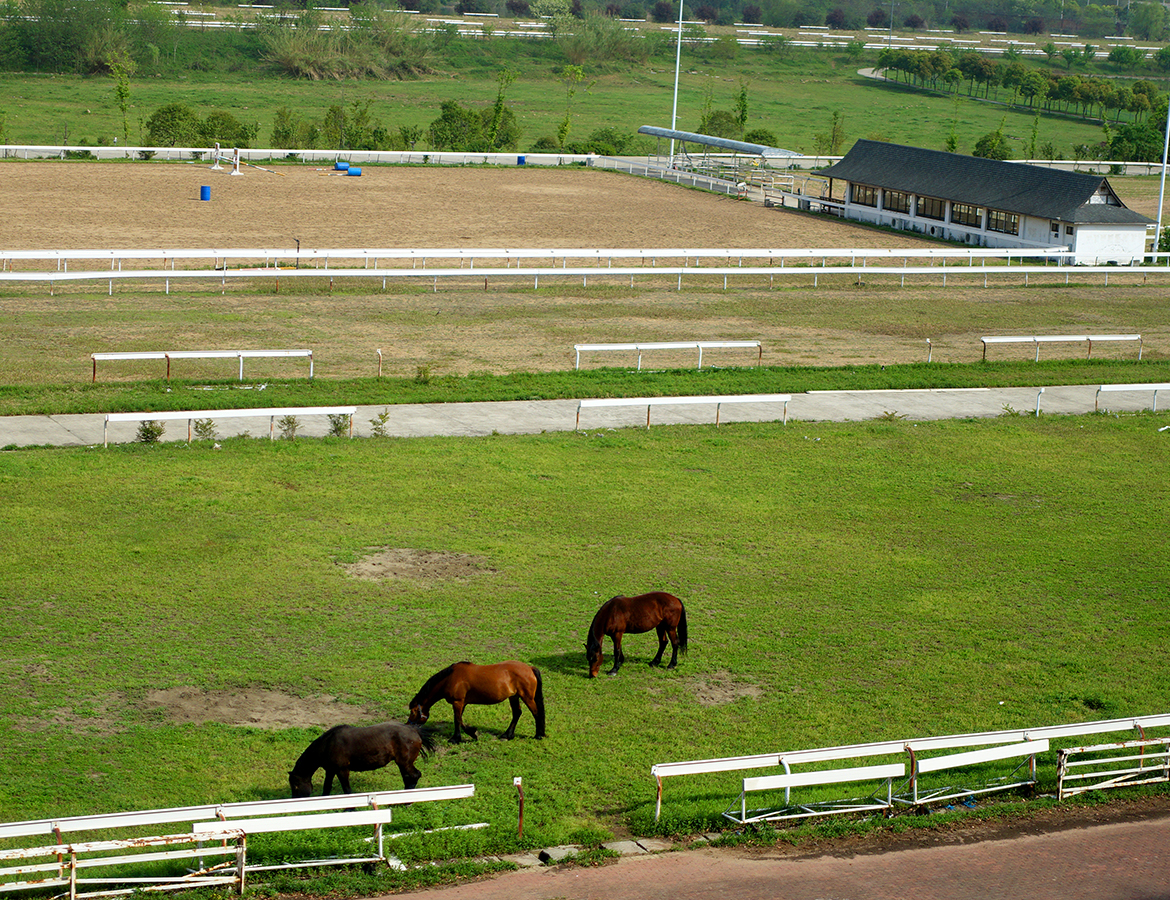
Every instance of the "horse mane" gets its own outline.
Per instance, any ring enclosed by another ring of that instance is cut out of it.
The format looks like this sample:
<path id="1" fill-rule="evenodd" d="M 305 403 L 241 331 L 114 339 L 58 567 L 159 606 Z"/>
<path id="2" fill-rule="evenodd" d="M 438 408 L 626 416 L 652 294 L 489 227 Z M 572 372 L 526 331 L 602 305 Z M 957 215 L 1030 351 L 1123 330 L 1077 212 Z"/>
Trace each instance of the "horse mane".
<path id="1" fill-rule="evenodd" d="M 299 757 L 292 771 L 298 774 L 304 774 L 304 767 L 313 766 L 311 774 L 324 764 L 317 761 L 323 757 L 325 749 L 342 729 L 351 727 L 346 724 L 340 724 L 329 729 L 311 742 L 304 752 Z"/>
<path id="2" fill-rule="evenodd" d="M 606 619 L 602 615 L 608 616 L 608 609 L 615 598 L 608 600 L 597 610 L 590 624 L 586 644 L 588 651 L 595 648 L 600 649 L 605 632 Z"/>
<path id="3" fill-rule="evenodd" d="M 436 732 L 430 728 L 424 729 L 420 726 L 411 725 L 407 722 L 407 726 L 417 732 L 422 742 L 421 753 L 423 756 L 427 756 L 437 748 L 437 741 Z"/>
<path id="4" fill-rule="evenodd" d="M 426 700 L 433 692 L 437 685 L 446 680 L 451 674 L 456 665 L 470 665 L 469 661 L 460 661 L 462 662 L 452 664 L 431 676 L 424 684 L 409 703 L 409 707 L 413 708 Z"/>

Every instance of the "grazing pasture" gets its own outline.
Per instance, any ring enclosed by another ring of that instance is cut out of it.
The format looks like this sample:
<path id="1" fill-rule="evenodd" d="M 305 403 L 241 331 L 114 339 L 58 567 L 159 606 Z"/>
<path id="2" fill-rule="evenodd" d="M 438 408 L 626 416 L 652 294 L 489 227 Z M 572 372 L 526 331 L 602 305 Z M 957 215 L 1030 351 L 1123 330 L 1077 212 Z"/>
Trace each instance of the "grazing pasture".
<path id="1" fill-rule="evenodd" d="M 497 828 L 401 842 L 404 860 L 583 841 L 653 828 L 653 762 L 1164 712 L 1169 678 L 1159 663 L 1170 632 L 1162 607 L 1167 579 L 1167 417 L 1150 413 L 927 423 L 756 424 L 462 439 L 227 441 L 0 452 L 1 601 L 0 806 L 8 819 L 287 796 L 289 764 L 329 726 L 402 720 L 419 685 L 454 659 L 483 664 L 515 659 L 541 669 L 549 736 L 505 742 L 509 705 L 476 707 L 479 741 L 441 746 L 418 763 L 422 786 L 475 782 L 477 795 L 457 811 L 410 809 L 395 818 L 400 827 L 492 820 Z M 923 338 L 946 333 L 973 358 L 981 332 L 1066 329 L 1092 320 L 1098 329 L 1166 333 L 1158 289 L 1110 286 L 902 291 L 890 286 L 746 293 L 555 289 L 533 294 L 385 294 L 45 296 L 5 291 L 0 382 L 11 387 L 84 383 L 93 350 L 229 342 L 314 347 L 320 383 L 343 346 L 405 344 L 398 369 L 434 363 L 449 372 L 571 369 L 574 341 L 690 335 L 769 338 L 810 366 L 921 352 Z M 677 669 L 651 668 L 653 639 L 628 641 L 620 677 L 589 679 L 583 644 L 594 613 L 608 597 L 662 590 L 686 602 L 689 652 Z M 648 191 L 657 201 L 633 231 L 679 242 L 672 213 L 693 200 L 715 222 L 726 210 L 755 224 L 824 222 L 598 173 L 558 172 L 547 176 Z M 710 829 L 738 789 L 732 775 L 697 779 L 672 793 L 663 829 Z M 397 788 L 395 767 L 352 775 L 354 790 Z M 497 242 L 448 215 L 446 244 Z M 524 777 L 525 839 L 516 837 L 514 776 Z M 695 231 L 704 244 L 749 243 L 743 232 Z M 560 209 L 576 229 L 588 209 L 574 200 Z M 437 706 L 428 724 L 448 730 L 447 706 Z M 194 228 L 174 238 L 198 242 L 207 233 Z M 532 244 L 563 239 L 548 226 Z"/>

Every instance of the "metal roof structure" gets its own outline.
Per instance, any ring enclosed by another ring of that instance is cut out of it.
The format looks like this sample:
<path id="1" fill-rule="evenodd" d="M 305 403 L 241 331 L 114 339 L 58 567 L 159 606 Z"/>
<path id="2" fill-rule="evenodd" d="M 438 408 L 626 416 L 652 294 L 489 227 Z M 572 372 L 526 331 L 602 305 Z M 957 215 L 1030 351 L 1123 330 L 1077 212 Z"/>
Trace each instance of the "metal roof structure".
<path id="1" fill-rule="evenodd" d="M 698 144 L 730 151 L 766 157 L 790 158 L 803 156 L 803 154 L 785 149 L 758 144 L 732 140 L 719 137 L 644 125 L 637 130 L 640 134 Z"/>

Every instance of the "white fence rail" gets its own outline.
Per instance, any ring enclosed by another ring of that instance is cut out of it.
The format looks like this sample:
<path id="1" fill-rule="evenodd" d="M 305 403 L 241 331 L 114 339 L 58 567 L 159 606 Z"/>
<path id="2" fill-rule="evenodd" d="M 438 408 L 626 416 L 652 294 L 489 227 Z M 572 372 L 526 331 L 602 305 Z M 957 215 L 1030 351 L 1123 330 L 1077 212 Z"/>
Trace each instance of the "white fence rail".
<path id="1" fill-rule="evenodd" d="M 288 868 L 370 862 L 393 862 L 385 855 L 385 837 L 383 827 L 391 822 L 395 806 L 474 797 L 474 784 L 431 788 L 150 810 L 0 824 L 0 839 L 48 837 L 53 843 L 0 850 L 0 893 L 64 886 L 69 899 L 132 893 L 140 890 L 161 891 L 231 884 L 242 894 L 248 872 Z M 373 825 L 373 852 L 358 858 L 317 859 L 268 865 L 247 862 L 248 835 Z M 125 832 L 191 822 L 189 831 L 158 835 L 129 835 Z M 98 831 L 124 832 L 122 837 L 78 841 L 66 840 L 66 835 Z M 187 871 L 159 872 L 159 863 L 180 863 Z M 454 828 L 483 828 L 483 822 Z M 150 872 L 134 868 L 150 864 Z"/>
<path id="2" fill-rule="evenodd" d="M 698 349 L 698 369 L 702 369 L 703 353 L 704 349 L 724 349 L 749 348 L 757 350 L 757 364 L 762 361 L 762 346 L 760 341 L 722 341 L 709 340 L 703 341 L 612 343 L 580 344 L 574 345 L 576 356 L 575 368 L 580 370 L 581 352 L 637 352 L 637 369 L 641 371 L 643 351 L 681 349 Z"/>
<path id="3" fill-rule="evenodd" d="M 1099 386 L 1095 395 L 1094 411 L 1100 411 L 1100 394 L 1104 392 L 1152 392 L 1153 396 L 1151 410 L 1157 412 L 1157 397 L 1158 391 L 1170 390 L 1170 383 L 1148 383 L 1144 384 L 1112 384 Z"/>
<path id="4" fill-rule="evenodd" d="M 99 352 L 91 354 L 92 366 L 92 381 L 96 382 L 97 362 L 105 361 L 166 360 L 166 379 L 170 380 L 172 360 L 183 359 L 238 359 L 239 380 L 243 381 L 244 359 L 249 358 L 309 358 L 309 380 L 313 380 L 313 351 L 309 349 L 283 349 L 279 350 L 221 350 L 199 351 L 137 351 Z"/>
<path id="5" fill-rule="evenodd" d="M 1158 739 L 1147 739 L 1061 749 L 1059 753 L 1058 768 L 1058 795 L 1060 800 L 1088 791 L 1170 781 L 1170 738 Z"/>
<path id="6" fill-rule="evenodd" d="M 719 425 L 720 409 L 723 404 L 750 404 L 783 403 L 782 422 L 787 425 L 787 408 L 792 395 L 772 394 L 758 394 L 756 395 L 673 396 L 646 398 L 611 398 L 583 399 L 578 402 L 575 430 L 579 428 L 581 410 L 585 408 L 643 406 L 647 408 L 646 427 L 650 427 L 651 407 L 658 405 L 716 405 L 715 426 Z"/>
<path id="7" fill-rule="evenodd" d="M 883 756 L 904 761 L 913 775 L 896 799 L 909 805 L 922 805 L 1036 782 L 1036 755 L 1049 750 L 1051 743 L 1089 735 L 1136 731 L 1143 740 L 1147 729 L 1170 727 L 1170 713 L 1146 716 L 1014 730 L 898 740 L 744 756 L 654 764 L 650 772 L 656 783 L 656 821 L 662 813 L 663 779 L 778 767 L 790 776 L 793 766 L 821 765 L 820 772 L 829 772 L 824 782 L 796 780 L 786 786 L 770 782 L 752 782 L 753 791 L 763 785 L 790 787 L 837 783 L 831 772 L 848 772 L 857 766 L 827 770 L 822 764 L 869 759 Z M 971 773 L 968 785 L 953 787 L 922 786 L 919 775 L 947 770 L 969 770 L 1001 763 L 1014 757 L 1027 757 L 1029 777 L 981 778 L 977 771 Z M 723 814 L 738 821 L 746 814 L 746 803 L 742 796 Z M 926 756 L 948 750 L 965 751 L 947 756 Z M 818 803 L 852 803 L 852 801 L 818 801 Z M 854 779 L 842 777 L 841 784 Z"/>
<path id="8" fill-rule="evenodd" d="M 109 438 L 109 427 L 110 423 L 187 420 L 187 442 L 191 441 L 193 423 L 198 421 L 231 418 L 269 418 L 270 439 L 275 439 L 276 417 L 325 416 L 348 416 L 348 431 L 351 438 L 353 434 L 353 417 L 356 413 L 356 406 L 338 406 L 333 407 L 297 407 L 215 410 L 109 413 L 105 415 L 103 427 L 103 445 L 108 448 Z"/>
<path id="9" fill-rule="evenodd" d="M 980 339 L 983 345 L 983 360 L 986 360 L 988 344 L 1005 344 L 1032 343 L 1035 348 L 1034 360 L 1038 362 L 1041 343 L 1078 343 L 1087 344 L 1086 358 L 1091 358 L 1093 342 L 1136 342 L 1139 348 L 1138 359 L 1142 359 L 1143 343 L 1141 334 L 1100 334 L 1096 335 L 1051 335 L 1029 336 L 985 336 Z"/>

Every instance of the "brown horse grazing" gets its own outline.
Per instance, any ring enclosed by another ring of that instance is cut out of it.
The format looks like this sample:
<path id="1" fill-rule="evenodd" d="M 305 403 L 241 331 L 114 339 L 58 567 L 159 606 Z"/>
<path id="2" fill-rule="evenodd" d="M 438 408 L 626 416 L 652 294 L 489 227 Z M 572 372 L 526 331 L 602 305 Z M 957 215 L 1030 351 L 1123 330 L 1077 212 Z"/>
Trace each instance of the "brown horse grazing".
<path id="1" fill-rule="evenodd" d="M 545 711 L 541 673 L 537 668 L 515 660 L 491 665 L 476 665 L 462 660 L 431 676 L 410 702 L 409 724 L 419 726 L 427 721 L 432 705 L 443 698 L 452 704 L 454 715 L 454 733 L 451 742 L 461 742 L 461 730 L 474 740 L 478 730 L 461 722 L 465 704 L 492 705 L 509 699 L 512 711 L 512 721 L 500 738 L 510 740 L 514 737 L 516 724 L 521 714 L 520 701 L 524 702 L 535 718 L 537 740 L 545 737 Z"/>
<path id="2" fill-rule="evenodd" d="M 675 669 L 680 650 L 685 653 L 687 648 L 687 626 L 684 606 L 678 598 L 666 592 L 652 592 L 633 597 L 617 596 L 603 604 L 593 618 L 585 644 L 590 678 L 598 676 L 603 660 L 603 639 L 607 636 L 611 637 L 614 645 L 614 664 L 608 675 L 615 676 L 625 660 L 621 646 L 623 633 L 637 634 L 657 630 L 659 641 L 658 653 L 648 665 L 657 667 L 661 663 L 668 637 L 672 646 L 672 656 L 667 668 Z"/>
<path id="3" fill-rule="evenodd" d="M 393 761 L 399 766 L 405 789 L 414 789 L 422 775 L 414 764 L 419 755 L 426 755 L 434 746 L 433 734 L 421 734 L 418 728 L 396 722 L 364 727 L 341 725 L 335 726 L 313 741 L 302 754 L 288 775 L 293 798 L 309 796 L 312 792 L 312 777 L 318 769 L 325 768 L 325 777 L 322 797 L 330 794 L 334 777 L 338 777 L 343 793 L 350 794 L 349 772 L 354 771 L 369 771 L 381 768 Z"/>

